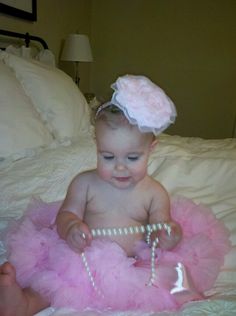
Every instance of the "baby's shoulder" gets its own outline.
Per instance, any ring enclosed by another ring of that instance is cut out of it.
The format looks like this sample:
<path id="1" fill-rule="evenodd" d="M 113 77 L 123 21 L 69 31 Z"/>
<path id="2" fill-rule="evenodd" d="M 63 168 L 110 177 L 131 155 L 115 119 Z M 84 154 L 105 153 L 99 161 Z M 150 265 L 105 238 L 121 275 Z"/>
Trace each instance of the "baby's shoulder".
<path id="1" fill-rule="evenodd" d="M 94 169 L 90 170 L 88 170 L 80 173 L 75 176 L 72 181 L 72 185 L 84 185 L 89 184 L 93 182 L 96 176 L 96 170 Z"/>
<path id="2" fill-rule="evenodd" d="M 147 181 L 146 183 L 147 187 L 146 189 L 152 194 L 157 195 L 161 194 L 162 195 L 168 195 L 167 191 L 161 183 L 152 177 L 150 176 L 147 177 Z"/>
<path id="3" fill-rule="evenodd" d="M 146 182 L 145 180 L 146 185 L 150 187 L 151 188 L 155 189 L 160 187 L 162 186 L 160 182 L 155 179 L 151 176 L 147 175 L 146 180 L 145 178 Z"/>

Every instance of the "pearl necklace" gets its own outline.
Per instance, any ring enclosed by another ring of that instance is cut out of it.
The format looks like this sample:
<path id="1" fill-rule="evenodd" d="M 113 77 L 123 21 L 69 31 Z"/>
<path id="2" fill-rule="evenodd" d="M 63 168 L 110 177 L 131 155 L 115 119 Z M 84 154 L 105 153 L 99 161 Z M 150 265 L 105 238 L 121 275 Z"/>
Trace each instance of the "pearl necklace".
<path id="1" fill-rule="evenodd" d="M 144 225 L 138 226 L 134 226 L 115 228 L 103 228 L 91 229 L 91 233 L 93 237 L 105 237 L 122 235 L 126 235 L 142 233 L 146 233 L 146 241 L 148 245 L 151 245 L 151 273 L 149 281 L 147 285 L 149 286 L 153 285 L 156 277 L 155 262 L 155 251 L 158 245 L 159 240 L 157 236 L 151 243 L 151 233 L 160 230 L 165 230 L 170 237 L 171 228 L 168 224 L 164 223 L 157 223 L 155 224 L 149 224 L 145 226 Z M 103 296 L 103 295 L 97 287 L 92 274 L 86 257 L 84 252 L 81 254 L 83 263 L 91 283 L 96 292 Z"/>

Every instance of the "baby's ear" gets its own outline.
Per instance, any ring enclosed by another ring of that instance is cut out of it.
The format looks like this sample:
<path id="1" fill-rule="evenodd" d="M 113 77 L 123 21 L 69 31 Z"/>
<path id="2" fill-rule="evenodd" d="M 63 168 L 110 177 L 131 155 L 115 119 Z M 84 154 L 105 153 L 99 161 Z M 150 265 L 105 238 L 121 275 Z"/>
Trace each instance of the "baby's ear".
<path id="1" fill-rule="evenodd" d="M 156 138 L 155 138 L 150 145 L 150 151 L 152 152 L 155 148 L 158 143 L 158 139 Z"/>

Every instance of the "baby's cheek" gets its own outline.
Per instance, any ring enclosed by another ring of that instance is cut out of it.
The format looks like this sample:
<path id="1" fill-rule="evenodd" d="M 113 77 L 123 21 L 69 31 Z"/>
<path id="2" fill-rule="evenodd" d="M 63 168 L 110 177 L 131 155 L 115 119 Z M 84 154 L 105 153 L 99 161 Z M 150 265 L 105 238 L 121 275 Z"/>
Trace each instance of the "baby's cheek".
<path id="1" fill-rule="evenodd" d="M 101 178 L 105 180 L 107 180 L 111 178 L 111 172 L 108 168 L 104 168 L 100 167 L 100 169 L 98 166 L 98 173 Z"/>
<path id="2" fill-rule="evenodd" d="M 140 180 L 145 177 L 147 173 L 146 168 L 137 168 L 136 170 L 132 170 L 134 171 L 132 172 L 134 177 L 135 178 L 139 180 Z"/>

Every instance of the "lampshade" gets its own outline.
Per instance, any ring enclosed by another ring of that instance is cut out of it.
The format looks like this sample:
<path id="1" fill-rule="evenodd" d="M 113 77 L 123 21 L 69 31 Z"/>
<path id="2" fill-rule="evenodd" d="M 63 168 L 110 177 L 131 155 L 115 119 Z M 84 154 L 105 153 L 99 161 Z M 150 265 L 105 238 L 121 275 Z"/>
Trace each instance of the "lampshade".
<path id="1" fill-rule="evenodd" d="M 90 45 L 89 40 L 87 36 L 82 34 L 71 34 L 66 38 L 65 42 L 61 56 L 61 60 L 67 61 L 84 62 L 89 62 L 93 61 L 93 59 Z"/>

